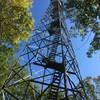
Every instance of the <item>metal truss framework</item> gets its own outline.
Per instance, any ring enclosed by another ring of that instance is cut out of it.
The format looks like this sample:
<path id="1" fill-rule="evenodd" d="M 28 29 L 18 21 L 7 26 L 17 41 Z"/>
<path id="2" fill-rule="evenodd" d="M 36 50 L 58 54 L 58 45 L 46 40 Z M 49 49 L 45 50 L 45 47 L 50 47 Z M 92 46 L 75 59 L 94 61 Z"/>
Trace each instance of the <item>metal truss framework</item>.
<path id="1" fill-rule="evenodd" d="M 4 91 L 6 100 L 86 100 L 87 97 L 85 93 L 84 85 L 82 82 L 82 80 L 78 66 L 73 48 L 72 47 L 71 39 L 70 38 L 70 34 L 67 29 L 66 25 L 66 21 L 64 9 L 64 4 L 63 0 L 51 0 L 51 2 L 44 16 L 41 20 L 38 26 L 33 32 L 33 34 L 30 39 L 25 48 L 20 56 L 20 61 L 21 67 L 12 69 L 11 72 L 1 90 L 2 91 L 3 90 Z M 23 85 L 24 82 L 25 84 L 24 89 L 22 97 L 17 94 L 10 91 L 9 88 L 17 90 L 19 90 L 19 85 Z M 28 68 L 30 76 L 26 77 L 22 77 L 20 73 Z M 30 87 L 33 91 L 33 96 L 28 96 L 30 92 L 29 93 L 29 89 Z M 34 86 L 37 84 L 39 87 L 40 91 L 38 91 Z M 21 60 L 23 58 L 26 60 Z M 16 77 L 18 77 L 17 79 L 16 81 Z"/>

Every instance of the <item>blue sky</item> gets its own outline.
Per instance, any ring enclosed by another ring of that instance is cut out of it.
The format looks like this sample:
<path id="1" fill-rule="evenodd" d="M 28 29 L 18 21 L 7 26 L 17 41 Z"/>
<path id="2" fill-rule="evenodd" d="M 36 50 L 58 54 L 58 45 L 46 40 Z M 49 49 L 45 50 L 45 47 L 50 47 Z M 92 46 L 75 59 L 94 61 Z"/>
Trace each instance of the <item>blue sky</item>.
<path id="1" fill-rule="evenodd" d="M 89 47 L 89 43 L 90 43 L 93 37 L 92 33 L 89 33 L 84 40 L 85 41 L 81 41 L 81 38 L 80 37 L 76 38 L 75 38 L 72 40 L 73 46 L 77 59 L 79 67 L 81 72 L 81 76 L 84 78 L 88 76 L 90 76 L 95 77 L 100 75 L 100 52 L 98 52 L 95 54 L 94 54 L 92 58 L 87 58 L 86 53 Z M 48 8 L 49 0 L 34 0 L 33 6 L 32 9 L 32 13 L 35 20 L 35 25 L 37 25 L 39 21 L 43 16 L 45 13 L 47 6 Z"/>

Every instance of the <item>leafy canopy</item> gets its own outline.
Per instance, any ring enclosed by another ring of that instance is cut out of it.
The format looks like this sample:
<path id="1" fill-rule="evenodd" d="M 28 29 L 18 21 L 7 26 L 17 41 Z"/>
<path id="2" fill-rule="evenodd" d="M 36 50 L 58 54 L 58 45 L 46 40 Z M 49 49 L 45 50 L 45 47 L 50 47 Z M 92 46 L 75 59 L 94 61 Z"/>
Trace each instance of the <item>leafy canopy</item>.
<path id="1" fill-rule="evenodd" d="M 98 50 L 100 49 L 100 42 L 98 42 L 96 38 L 98 37 L 98 34 L 100 34 L 100 1 L 98 0 L 67 0 L 66 8 L 67 10 L 67 17 L 71 19 L 73 22 L 74 23 L 75 23 L 76 28 L 79 30 L 80 34 L 80 35 L 84 36 L 88 33 L 88 29 L 91 29 L 91 33 L 92 31 L 95 35 L 95 36 L 92 42 L 91 43 L 91 47 L 88 53 L 89 56 L 92 52 L 93 54 L 93 51 Z M 99 39 L 100 41 L 100 38 Z"/>
<path id="2" fill-rule="evenodd" d="M 3 69 L 5 73 L 8 73 L 7 70 L 8 72 L 10 67 L 9 63 L 13 61 L 14 55 L 14 47 L 16 47 L 21 40 L 27 40 L 31 31 L 33 27 L 33 19 L 29 9 L 30 9 L 32 2 L 31 0 L 0 0 L 0 70 L 1 68 L 0 73 L 0 77 L 2 77 L 3 73 Z M 6 77 L 6 74 L 5 75 L 4 77 Z M 2 78 L 4 79 L 6 78 Z"/>
<path id="3" fill-rule="evenodd" d="M 0 11 L 0 41 L 3 42 L 9 43 L 10 45 L 14 45 L 19 43 L 22 40 L 27 40 L 29 36 L 29 32 L 30 33 L 33 26 L 33 21 L 32 16 L 29 10 L 29 6 L 30 7 L 32 2 L 30 1 L 32 0 L 0 0 L 0 8 L 1 6 Z"/>
<path id="4" fill-rule="evenodd" d="M 20 64 L 18 62 L 15 57 L 15 50 L 18 45 L 19 44 L 21 40 L 27 40 L 33 27 L 34 22 L 30 11 L 30 8 L 32 4 L 32 1 L 30 0 L 0 0 L 0 100 L 1 100 L 2 96 L 2 92 L 1 89 L 5 81 L 8 77 L 12 68 L 13 65 L 16 65 L 13 68 L 16 69 L 16 68 L 20 68 Z M 7 90 L 14 93 L 17 97 L 20 93 L 21 96 L 18 96 L 22 98 L 23 92 L 24 91 L 25 91 L 26 84 L 24 82 L 23 85 L 19 86 L 19 89 L 21 90 L 17 90 L 17 87 L 14 86 L 8 89 Z M 26 77 L 27 73 L 25 70 L 20 73 L 20 74 L 22 77 Z M 15 81 L 19 80 L 19 78 L 20 77 L 16 76 Z M 32 92 L 34 90 L 30 89 L 28 89 Z M 7 99 L 6 97 L 5 99 Z"/>

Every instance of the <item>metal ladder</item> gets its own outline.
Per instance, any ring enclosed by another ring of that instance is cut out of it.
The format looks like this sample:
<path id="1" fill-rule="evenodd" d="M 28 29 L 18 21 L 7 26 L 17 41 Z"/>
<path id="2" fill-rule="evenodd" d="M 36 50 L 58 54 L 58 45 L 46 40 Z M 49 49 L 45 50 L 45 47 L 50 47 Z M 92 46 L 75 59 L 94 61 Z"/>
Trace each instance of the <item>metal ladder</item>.
<path id="1" fill-rule="evenodd" d="M 53 77 L 52 83 L 51 87 L 49 91 L 49 100 L 57 100 L 58 92 L 59 92 L 59 88 L 61 80 L 62 73 L 58 71 L 55 71 Z"/>
<path id="2" fill-rule="evenodd" d="M 59 36 L 60 36 L 58 33 L 56 36 L 55 34 L 53 41 L 52 40 L 52 45 L 49 56 L 50 60 L 53 61 L 55 60 L 56 53 L 58 45 L 59 40 Z"/>

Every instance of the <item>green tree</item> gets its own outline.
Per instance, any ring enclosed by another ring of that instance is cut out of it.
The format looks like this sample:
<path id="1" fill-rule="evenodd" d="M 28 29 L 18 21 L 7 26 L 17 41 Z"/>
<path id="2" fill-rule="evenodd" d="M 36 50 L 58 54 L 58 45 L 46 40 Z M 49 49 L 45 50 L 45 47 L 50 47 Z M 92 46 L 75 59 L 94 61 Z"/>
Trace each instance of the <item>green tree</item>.
<path id="1" fill-rule="evenodd" d="M 97 97 L 95 91 L 95 87 L 93 83 L 92 84 L 93 79 L 91 77 L 87 77 L 82 81 L 81 81 L 84 85 L 84 87 L 87 98 L 86 100 L 97 100 Z M 84 92 L 83 94 L 83 90 L 80 85 L 82 83 L 79 83 L 77 87 L 78 87 L 78 91 L 80 92 L 80 96 L 79 93 L 77 96 L 78 100 L 79 100 L 83 99 L 81 97 L 82 94 L 85 98 Z M 73 100 L 74 98 L 74 96 L 73 95 L 69 95 L 69 100 Z"/>
<path id="2" fill-rule="evenodd" d="M 91 29 L 91 32 L 95 33 L 93 34 L 95 35 L 93 40 L 90 45 L 91 45 L 88 53 L 87 53 L 89 57 L 90 57 L 93 52 L 97 50 L 100 50 L 100 40 L 99 42 L 100 38 L 100 1 L 98 0 L 67 0 L 66 6 L 67 12 L 68 19 L 69 17 L 72 20 L 76 27 L 79 31 L 80 35 L 84 36 L 88 33 L 88 29 Z"/>
<path id="3" fill-rule="evenodd" d="M 95 87 L 93 83 L 92 85 L 92 81 L 93 81 L 91 77 L 89 77 L 85 78 L 82 82 L 84 83 L 85 91 L 87 96 L 87 100 L 97 100 L 97 97 L 95 91 Z M 82 92 L 79 88 L 80 93 L 83 94 L 83 90 Z M 78 86 L 80 87 L 80 83 Z"/>
<path id="4" fill-rule="evenodd" d="M 4 70 L 6 73 L 7 71 L 5 70 L 9 70 L 10 66 L 9 65 L 12 60 L 13 60 L 14 56 L 14 51 L 17 46 L 18 48 L 18 43 L 22 40 L 27 40 L 31 31 L 33 27 L 33 19 L 29 9 L 31 7 L 32 1 L 30 0 L 0 0 L 0 13 L 1 11 L 0 16 L 0 70 L 1 68 L 0 72 L 1 76 L 3 75 L 1 71 Z"/>
<path id="5" fill-rule="evenodd" d="M 98 77 L 93 78 L 93 81 L 95 85 L 95 92 L 97 96 L 98 100 L 100 97 L 100 76 L 96 76 Z"/>
<path id="6" fill-rule="evenodd" d="M 0 0 L 0 13 L 1 11 L 0 16 L 0 43 L 8 44 L 12 46 L 13 46 L 17 44 L 22 40 L 27 40 L 29 36 L 30 31 L 31 32 L 33 25 L 33 19 L 29 9 L 31 5 L 31 0 Z"/>
<path id="7" fill-rule="evenodd" d="M 13 69 L 20 68 L 20 65 L 16 59 L 15 54 L 16 49 L 18 49 L 18 47 L 19 43 L 23 40 L 26 41 L 30 35 L 30 33 L 32 30 L 34 22 L 31 14 L 30 9 L 32 5 L 32 1 L 30 0 L 0 0 L 0 100 L 2 100 L 2 88 L 4 84 L 6 79 L 7 79 L 11 72 L 12 66 L 14 67 L 13 68 Z M 21 95 L 23 94 L 24 96 L 23 92 L 27 84 L 23 80 L 22 85 L 15 86 L 17 87 L 12 86 L 6 89 L 11 92 L 17 96 L 20 94 Z M 22 71 L 20 71 L 22 72 L 18 74 L 25 78 L 28 74 L 26 70 Z M 17 81 L 21 79 L 17 74 L 16 77 L 13 78 L 16 79 L 12 81 Z M 31 88 L 27 90 L 31 92 L 32 95 L 33 91 Z M 33 84 L 31 84 L 31 87 L 33 87 Z M 17 89 L 19 86 L 19 90 Z M 14 66 L 12 65 L 16 65 L 17 66 Z M 21 97 L 23 97 L 22 95 Z"/>

